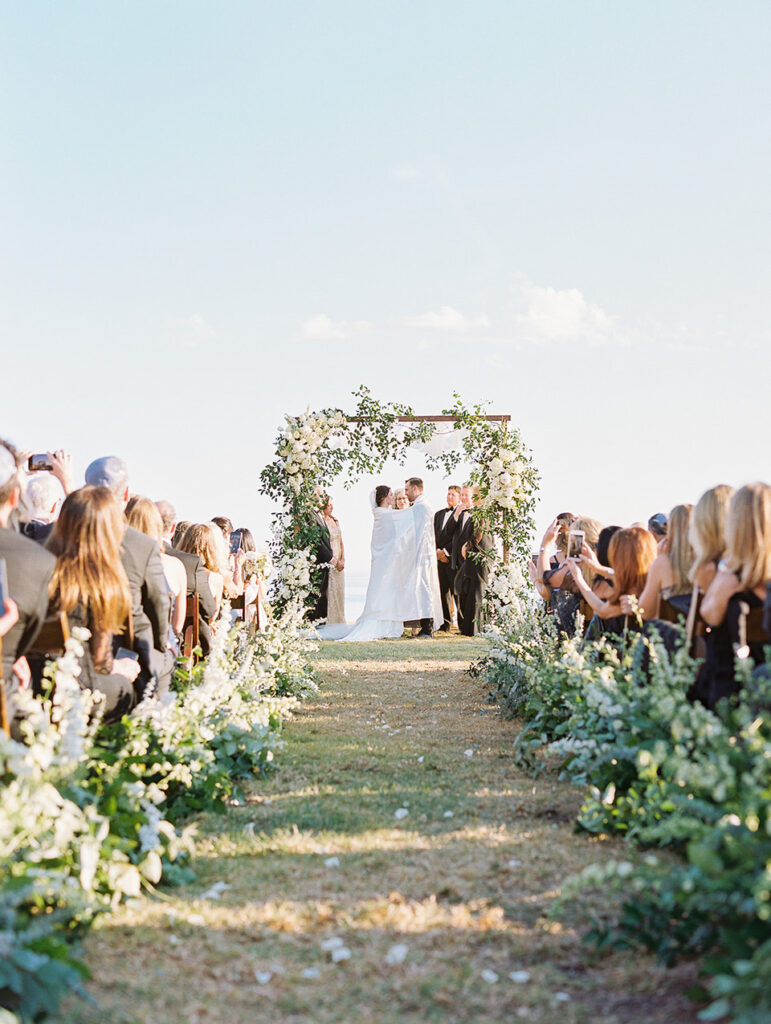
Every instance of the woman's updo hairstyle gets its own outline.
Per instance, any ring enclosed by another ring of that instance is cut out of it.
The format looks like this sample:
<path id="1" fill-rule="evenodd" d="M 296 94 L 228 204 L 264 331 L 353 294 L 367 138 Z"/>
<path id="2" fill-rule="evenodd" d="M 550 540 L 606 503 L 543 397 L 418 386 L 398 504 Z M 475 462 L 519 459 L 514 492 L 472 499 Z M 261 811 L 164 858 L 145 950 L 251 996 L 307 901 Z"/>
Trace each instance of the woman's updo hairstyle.
<path id="1" fill-rule="evenodd" d="M 386 485 L 378 485 L 375 490 L 375 501 L 377 507 L 381 507 L 383 502 L 392 489 Z"/>

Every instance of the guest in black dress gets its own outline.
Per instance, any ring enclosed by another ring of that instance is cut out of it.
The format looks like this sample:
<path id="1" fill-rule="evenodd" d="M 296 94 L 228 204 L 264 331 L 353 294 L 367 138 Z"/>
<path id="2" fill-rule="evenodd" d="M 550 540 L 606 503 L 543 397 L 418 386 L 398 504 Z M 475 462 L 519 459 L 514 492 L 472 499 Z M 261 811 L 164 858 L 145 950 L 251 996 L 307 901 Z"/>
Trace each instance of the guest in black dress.
<path id="1" fill-rule="evenodd" d="M 584 578 L 579 561 L 568 558 L 568 566 L 582 596 L 595 613 L 587 631 L 587 637 L 594 639 L 601 633 L 623 634 L 626 629 L 637 628 L 634 616 L 624 616 L 621 607 L 621 598 L 625 595 L 639 596 L 643 591 L 648 572 L 658 552 L 655 540 L 650 532 L 641 526 L 617 531 L 612 537 L 609 546 L 609 556 L 610 567 L 613 571 L 613 590 L 607 599 L 603 600 L 594 593 Z"/>
<path id="2" fill-rule="evenodd" d="M 763 642 L 750 643 L 748 651 L 740 649 L 745 640 L 743 625 L 746 621 L 744 611 L 762 608 L 765 599 L 767 586 L 771 580 L 771 487 L 761 482 L 741 487 L 732 497 L 726 521 L 726 554 L 701 604 L 700 615 L 709 628 L 706 660 L 700 674 L 697 691 L 700 698 L 708 707 L 715 707 L 720 700 L 738 693 L 741 685 L 735 674 L 735 655 L 751 656 L 756 665 L 765 661 Z M 771 637 L 763 637 L 767 643 Z"/>

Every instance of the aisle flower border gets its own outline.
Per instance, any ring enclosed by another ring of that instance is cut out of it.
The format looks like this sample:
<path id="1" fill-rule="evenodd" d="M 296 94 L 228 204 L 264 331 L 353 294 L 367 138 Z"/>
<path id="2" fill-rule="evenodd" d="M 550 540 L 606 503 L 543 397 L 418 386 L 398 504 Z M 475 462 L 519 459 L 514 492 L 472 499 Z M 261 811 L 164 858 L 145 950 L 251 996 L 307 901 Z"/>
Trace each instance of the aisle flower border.
<path id="1" fill-rule="evenodd" d="M 272 599 L 277 608 L 314 606 L 321 578 L 313 556 L 321 531 L 314 516 L 318 503 L 316 487 L 326 489 L 341 475 L 348 489 L 364 475 L 377 476 L 390 458 L 404 465 L 412 444 L 429 442 L 435 431 L 434 423 L 417 419 L 412 408 L 401 403 L 380 403 L 363 384 L 353 394 L 357 404 L 351 414 L 331 408 L 287 416 L 275 442 L 275 458 L 260 473 L 260 492 L 278 505 L 272 524 L 272 550 L 275 572 L 272 582 Z M 518 429 L 505 422 L 489 420 L 484 405 L 467 406 L 455 392 L 452 405 L 440 414 L 454 419 L 454 430 L 463 431 L 461 447 L 436 455 L 423 455 L 429 470 L 442 468 L 448 476 L 464 461 L 472 467 L 467 483 L 479 485 L 482 499 L 473 513 L 475 526 L 500 538 L 505 558 L 497 552 L 491 553 L 492 571 L 498 581 L 495 606 L 499 607 L 510 576 L 518 580 L 517 560 L 522 567 L 530 553 L 539 473 Z M 503 564 L 511 554 L 515 558 L 511 570 Z"/>

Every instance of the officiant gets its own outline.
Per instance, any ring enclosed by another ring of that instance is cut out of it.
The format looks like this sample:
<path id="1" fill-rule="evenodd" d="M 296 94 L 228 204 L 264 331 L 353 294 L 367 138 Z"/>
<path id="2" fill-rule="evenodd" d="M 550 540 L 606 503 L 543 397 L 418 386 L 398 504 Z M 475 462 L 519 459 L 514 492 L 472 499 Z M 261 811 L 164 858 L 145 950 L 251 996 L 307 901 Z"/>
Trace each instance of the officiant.
<path id="1" fill-rule="evenodd" d="M 450 632 L 455 604 L 453 589 L 454 572 L 452 566 L 452 553 L 453 539 L 458 522 L 454 514 L 461 500 L 461 488 L 453 483 L 447 488 L 446 507 L 437 511 L 434 517 L 434 526 L 437 562 L 443 617 L 443 621 L 439 631 Z"/>

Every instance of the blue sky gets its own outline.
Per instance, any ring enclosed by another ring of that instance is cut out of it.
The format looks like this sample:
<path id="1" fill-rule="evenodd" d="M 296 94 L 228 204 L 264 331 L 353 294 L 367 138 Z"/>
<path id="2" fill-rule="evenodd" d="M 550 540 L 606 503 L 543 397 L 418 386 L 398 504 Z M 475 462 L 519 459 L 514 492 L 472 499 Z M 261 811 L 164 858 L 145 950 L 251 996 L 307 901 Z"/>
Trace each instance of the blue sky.
<path id="1" fill-rule="evenodd" d="M 188 519 L 226 512 L 265 531 L 269 509 L 255 491 L 283 412 L 342 404 L 358 384 L 431 413 L 448 404 L 453 391 L 514 415 L 544 475 L 539 525 L 564 506 L 622 524 L 700 494 L 708 485 L 771 477 L 764 445 L 768 423 L 771 169 L 769 36 L 771 9 L 767 3 L 418 2 L 33 3 L 3 5 L 0 41 L 0 340 L 3 356 L 3 433 L 35 451 L 61 444 L 72 449 L 79 470 L 96 454 L 124 454 L 138 490 L 172 499 Z M 354 551 L 366 562 L 366 482 L 338 505 Z"/>

